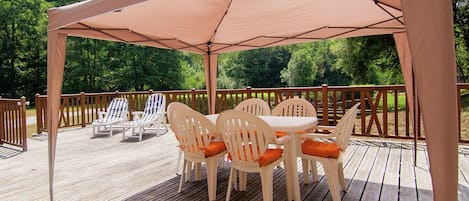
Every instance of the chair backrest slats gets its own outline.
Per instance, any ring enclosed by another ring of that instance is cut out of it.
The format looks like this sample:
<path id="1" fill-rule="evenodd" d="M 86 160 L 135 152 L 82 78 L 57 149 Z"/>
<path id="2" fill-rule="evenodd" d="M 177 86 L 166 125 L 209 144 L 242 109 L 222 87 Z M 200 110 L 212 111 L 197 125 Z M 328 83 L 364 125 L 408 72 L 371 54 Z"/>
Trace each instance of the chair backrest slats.
<path id="1" fill-rule="evenodd" d="M 238 104 L 234 109 L 240 111 L 242 111 L 250 113 L 254 115 L 261 116 L 267 116 L 271 115 L 271 112 L 270 107 L 267 102 L 261 99 L 257 98 L 249 98 L 251 99 L 247 99 Z"/>
<path id="2" fill-rule="evenodd" d="M 171 109 L 172 111 L 169 117 L 170 119 L 170 124 L 173 131 L 176 136 L 176 138 L 179 142 L 180 146 L 184 151 L 186 153 L 194 154 L 198 154 L 203 158 L 204 150 L 208 146 L 211 140 L 216 136 L 216 132 L 215 127 L 212 122 L 208 119 L 202 114 L 198 112 L 193 110 L 188 107 L 181 104 L 175 104 L 177 105 L 172 105 Z"/>
<path id="3" fill-rule="evenodd" d="M 143 116 L 140 121 L 147 122 L 147 121 L 151 121 L 158 117 L 160 114 L 165 112 L 165 108 L 166 104 L 165 97 L 163 94 L 159 93 L 155 93 L 148 96 L 144 111 Z"/>
<path id="4" fill-rule="evenodd" d="M 317 115 L 316 111 L 311 103 L 304 99 L 298 98 L 292 98 L 283 101 L 276 106 L 272 112 L 272 115 L 277 116 L 293 116 L 316 117 Z"/>
<path id="5" fill-rule="evenodd" d="M 230 153 L 233 163 L 238 164 L 246 164 L 249 166 L 259 166 L 258 161 L 262 155 L 263 156 L 269 145 L 269 144 L 275 140 L 275 136 L 271 127 L 264 121 L 258 117 L 247 112 L 232 110 L 227 110 L 220 114 L 217 120 L 217 130 L 222 136 L 228 151 Z"/>
<path id="6" fill-rule="evenodd" d="M 353 131 L 353 129 L 358 111 L 358 107 L 361 103 L 357 103 L 348 110 L 340 120 L 337 125 L 335 129 L 331 135 L 335 135 L 337 144 L 341 150 L 345 151 L 348 146 L 349 140 L 350 137 Z"/>
<path id="7" fill-rule="evenodd" d="M 105 116 L 104 117 L 104 121 L 111 121 L 123 119 L 124 119 L 128 118 L 126 117 L 128 108 L 128 100 L 125 98 L 113 98 L 108 107 L 108 110 Z"/>

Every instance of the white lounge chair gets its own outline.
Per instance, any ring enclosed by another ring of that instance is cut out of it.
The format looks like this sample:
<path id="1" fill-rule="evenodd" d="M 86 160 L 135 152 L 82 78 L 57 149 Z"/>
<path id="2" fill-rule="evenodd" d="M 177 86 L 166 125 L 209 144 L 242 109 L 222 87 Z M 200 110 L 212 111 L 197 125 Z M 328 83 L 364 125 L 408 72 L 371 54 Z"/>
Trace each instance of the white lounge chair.
<path id="1" fill-rule="evenodd" d="M 124 98 L 114 98 L 110 103 L 107 109 L 107 112 L 101 112 L 103 111 L 98 112 L 98 119 L 94 121 L 93 121 L 92 125 L 93 129 L 93 136 L 95 136 L 100 133 L 105 132 L 109 132 L 109 136 L 112 136 L 112 130 L 113 126 L 119 123 L 122 123 L 127 121 L 128 111 L 128 100 Z M 96 133 L 96 129 L 97 127 L 98 131 Z M 104 127 L 104 129 L 100 128 Z"/>
<path id="2" fill-rule="evenodd" d="M 138 111 L 132 112 L 133 117 L 133 121 L 132 121 L 117 125 L 116 127 L 123 128 L 123 140 L 129 137 L 138 137 L 139 141 L 143 140 L 142 139 L 143 133 L 147 130 L 155 130 L 157 135 L 160 134 L 160 130 L 164 127 L 167 132 L 167 129 L 165 119 L 165 109 L 166 105 L 165 96 L 160 93 L 156 93 L 148 96 L 144 111 Z M 133 130 L 131 136 L 126 136 L 125 129 L 129 129 Z M 138 132 L 135 132 L 135 129 L 138 129 Z"/>

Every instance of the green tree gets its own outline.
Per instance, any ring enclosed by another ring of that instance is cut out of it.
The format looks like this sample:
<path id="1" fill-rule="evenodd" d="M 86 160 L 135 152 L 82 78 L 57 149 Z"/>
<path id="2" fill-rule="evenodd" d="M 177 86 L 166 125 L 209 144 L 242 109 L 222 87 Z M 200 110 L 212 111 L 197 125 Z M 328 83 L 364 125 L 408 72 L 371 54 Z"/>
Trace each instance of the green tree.
<path id="1" fill-rule="evenodd" d="M 224 76 L 226 75 L 229 79 L 223 77 L 221 80 L 230 83 L 234 84 L 233 88 L 240 88 L 248 86 L 257 87 L 277 87 L 281 86 L 280 77 L 280 71 L 287 66 L 291 54 L 287 47 L 274 47 L 270 48 L 265 48 L 225 54 L 220 56 L 219 63 L 220 73 Z"/>
<path id="2" fill-rule="evenodd" d="M 191 53 L 183 53 L 183 59 L 181 60 L 181 64 L 182 76 L 184 79 L 184 81 L 182 85 L 182 89 L 203 89 L 206 87 L 205 80 L 205 73 L 202 56 L 200 55 L 195 54 Z"/>
<path id="3" fill-rule="evenodd" d="M 352 84 L 398 84 L 403 83 L 401 74 L 401 70 L 394 42 L 392 35 L 380 35 L 378 36 L 358 37 L 339 40 L 332 48 L 333 52 L 337 58 L 336 66 L 342 68 L 345 73 L 352 78 Z"/>
<path id="4" fill-rule="evenodd" d="M 456 53 L 457 71 L 460 82 L 468 82 L 469 80 L 469 37 L 469 0 L 454 0 L 453 3 L 455 34 Z"/>
<path id="5" fill-rule="evenodd" d="M 44 1 L 40 0 L 3 0 L 0 4 L 0 72 L 0 96 L 6 97 L 17 98 L 20 96 L 25 96 L 30 100 L 34 98 L 34 93 L 41 92 L 45 89 L 46 43 L 45 34 L 46 36 L 46 10 L 50 5 Z"/>
<path id="6" fill-rule="evenodd" d="M 286 82 L 288 86 L 312 86 L 314 82 L 318 68 L 316 64 L 313 61 L 311 54 L 311 48 L 304 48 L 296 51 L 292 53 L 291 59 L 289 60 L 287 68 L 283 69 L 280 76 L 284 82 Z"/>

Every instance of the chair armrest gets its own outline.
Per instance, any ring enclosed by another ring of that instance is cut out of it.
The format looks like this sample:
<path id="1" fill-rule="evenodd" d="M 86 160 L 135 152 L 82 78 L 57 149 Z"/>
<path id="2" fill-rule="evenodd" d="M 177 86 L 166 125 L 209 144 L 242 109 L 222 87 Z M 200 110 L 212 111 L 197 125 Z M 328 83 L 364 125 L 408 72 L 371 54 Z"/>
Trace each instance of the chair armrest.
<path id="1" fill-rule="evenodd" d="M 306 139 L 313 139 L 317 138 L 328 139 L 336 137 L 335 135 L 328 134 L 312 133 L 305 133 L 307 134 L 296 135 L 297 138 Z"/>
<path id="2" fill-rule="evenodd" d="M 124 121 L 128 121 L 128 112 L 126 111 L 123 112 L 123 116 L 124 118 L 123 117 Z"/>
<path id="3" fill-rule="evenodd" d="M 319 125 L 315 127 L 315 129 L 320 130 L 325 130 L 332 131 L 336 129 L 336 127 L 334 126 L 329 126 Z"/>
<path id="4" fill-rule="evenodd" d="M 157 115 L 161 117 L 164 117 L 166 113 L 167 112 L 157 112 Z"/>
<path id="5" fill-rule="evenodd" d="M 275 143 L 281 145 L 281 144 L 285 144 L 289 141 L 291 140 L 291 136 L 287 135 L 285 136 L 283 136 L 275 139 Z"/>
<path id="6" fill-rule="evenodd" d="M 102 111 L 98 111 L 98 119 L 104 119 L 104 117 L 107 113 L 108 112 Z"/>

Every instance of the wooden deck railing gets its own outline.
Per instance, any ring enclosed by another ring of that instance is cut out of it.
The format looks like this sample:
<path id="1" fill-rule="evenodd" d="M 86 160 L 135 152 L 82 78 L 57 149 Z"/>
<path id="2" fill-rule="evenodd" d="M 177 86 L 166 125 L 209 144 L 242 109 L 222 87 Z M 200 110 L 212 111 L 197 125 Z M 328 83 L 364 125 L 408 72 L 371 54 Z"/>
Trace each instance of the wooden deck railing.
<path id="1" fill-rule="evenodd" d="M 27 138 L 26 111 L 26 107 L 27 103 L 25 97 L 21 97 L 21 99 L 8 99 L 0 98 L 0 122 L 2 122 L 2 126 L 0 126 L 0 145 L 7 144 L 21 148 L 23 151 L 27 151 Z"/>
<path id="2" fill-rule="evenodd" d="M 225 90 L 217 90 L 216 112 L 234 108 L 239 102 L 252 97 L 264 99 L 273 109 L 279 102 L 292 97 L 297 97 L 306 99 L 312 103 L 316 109 L 321 124 L 335 125 L 349 107 L 354 104 L 360 102 L 362 106 L 357 121 L 354 134 L 361 136 L 396 138 L 413 138 L 415 133 L 420 140 L 425 138 L 419 112 L 417 118 L 418 126 L 412 130 L 412 120 L 407 102 L 404 85 L 382 86 L 360 86 L 348 87 L 323 85 L 319 87 L 273 88 L 252 88 Z M 84 127 L 97 118 L 97 111 L 106 111 L 106 106 L 113 97 L 124 97 L 128 99 L 130 112 L 143 109 L 147 96 L 154 91 L 145 92 L 125 92 L 81 94 L 62 95 L 62 101 L 60 119 L 60 127 L 79 126 Z M 165 95 L 167 104 L 176 101 L 185 103 L 194 109 L 203 113 L 207 113 L 207 95 L 205 90 L 180 90 L 178 91 L 158 91 Z M 45 118 L 45 104 L 47 96 L 37 94 L 36 98 L 37 120 L 37 132 L 46 131 Z M 461 126 L 459 132 L 460 142 L 469 142 L 469 131 L 461 131 Z M 469 84 L 458 84 L 458 95 L 464 94 L 469 88 Z M 460 122 L 467 122 L 466 117 L 459 116 Z M 457 105 L 461 110 L 461 99 Z"/>

